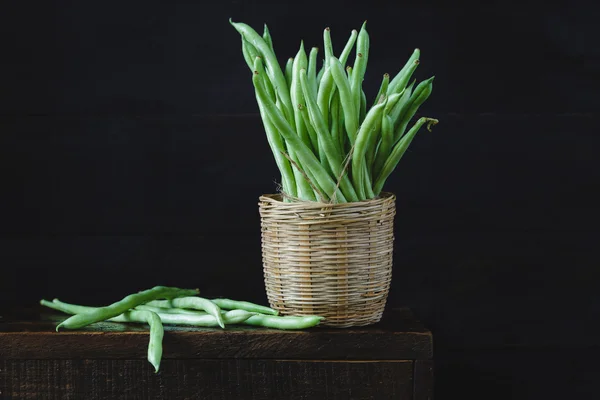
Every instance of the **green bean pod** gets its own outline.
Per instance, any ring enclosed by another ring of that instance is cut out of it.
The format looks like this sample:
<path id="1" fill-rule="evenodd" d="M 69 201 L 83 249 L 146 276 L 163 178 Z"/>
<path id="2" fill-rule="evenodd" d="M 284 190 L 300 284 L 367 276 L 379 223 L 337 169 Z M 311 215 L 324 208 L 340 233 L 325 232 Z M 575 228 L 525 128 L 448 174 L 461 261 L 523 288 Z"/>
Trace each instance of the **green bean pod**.
<path id="1" fill-rule="evenodd" d="M 422 117 L 415 124 L 394 147 L 390 155 L 386 161 L 374 184 L 374 191 L 376 195 L 380 194 L 387 179 L 393 171 L 406 151 L 419 129 L 426 123 L 428 123 L 428 130 L 433 125 L 437 124 L 439 121 L 435 119 Z"/>
<path id="2" fill-rule="evenodd" d="M 391 117 L 395 127 L 399 117 L 403 112 L 406 108 L 412 94 L 414 85 L 417 82 L 414 79 L 401 93 L 400 97 L 396 103 L 387 113 Z"/>
<path id="3" fill-rule="evenodd" d="M 267 141 L 270 147 L 282 177 L 282 185 L 285 193 L 293 197 L 298 196 L 296 179 L 290 163 L 283 154 L 285 148 L 283 140 L 281 136 L 277 131 L 267 116 L 262 103 L 258 102 L 259 110 L 267 138 Z"/>
<path id="4" fill-rule="evenodd" d="M 300 82 L 300 70 L 308 68 L 308 59 L 304 47 L 303 41 L 301 41 L 299 50 L 294 60 L 292 76 L 291 95 L 292 100 L 296 107 L 294 107 L 294 116 L 297 134 L 309 148 L 311 148 L 318 155 L 318 144 L 316 135 L 311 135 L 303 120 L 301 113 L 297 106 L 299 104 L 303 104 L 305 101 Z M 263 72 L 258 70 L 259 74 Z"/>
<path id="5" fill-rule="evenodd" d="M 393 122 L 390 116 L 384 111 L 382 119 L 381 136 L 382 136 L 380 144 L 377 150 L 376 157 L 372 169 L 372 174 L 374 178 L 378 177 L 385 162 L 389 156 L 393 145 L 394 133 L 394 127 Z M 399 94 L 395 94 L 396 96 Z"/>
<path id="6" fill-rule="evenodd" d="M 222 328 L 226 327 L 221 315 L 220 308 L 214 303 L 207 299 L 199 297 L 182 297 L 168 300 L 155 300 L 144 303 L 149 306 L 168 308 L 185 308 L 205 311 L 217 319 L 218 325 Z"/>
<path id="7" fill-rule="evenodd" d="M 399 92 L 405 88 L 412 75 L 416 69 L 419 64 L 420 55 L 420 51 L 417 47 L 413 52 L 411 56 L 407 62 L 394 78 L 393 78 L 388 87 L 388 95 Z"/>
<path id="8" fill-rule="evenodd" d="M 374 105 L 382 101 L 382 96 L 386 96 L 388 94 L 387 90 L 389 83 L 389 81 L 390 77 L 388 73 L 385 73 L 383 76 L 382 82 L 380 86 L 380 88 L 375 98 L 373 105 Z"/>
<path id="9" fill-rule="evenodd" d="M 323 64 L 320 69 L 318 73 L 316 78 L 318 86 L 319 88 L 321 85 L 322 80 L 325 72 L 325 60 L 323 60 Z"/>
<path id="10" fill-rule="evenodd" d="M 273 83 L 283 104 L 284 114 L 292 124 L 292 128 L 295 129 L 295 125 L 293 121 L 294 112 L 289 91 L 287 90 L 287 86 L 283 72 L 282 72 L 277 59 L 274 53 L 265 41 L 256 31 L 246 24 L 242 23 L 235 23 L 230 18 L 229 22 L 247 41 L 253 45 L 264 59 L 272 76 Z"/>
<path id="11" fill-rule="evenodd" d="M 323 318 L 319 316 L 305 316 L 291 317 L 283 316 L 285 317 L 265 315 L 254 315 L 246 320 L 244 324 L 248 325 L 265 327 L 286 330 L 293 330 L 310 328 L 318 325 Z"/>
<path id="12" fill-rule="evenodd" d="M 277 310 L 250 302 L 234 300 L 223 298 L 210 299 L 216 304 L 223 310 L 230 310 L 239 309 L 262 314 L 273 315 L 277 316 L 279 313 Z"/>
<path id="13" fill-rule="evenodd" d="M 281 113 L 269 98 L 264 88 L 260 83 L 260 79 L 256 71 L 252 79 L 260 99 L 265 105 L 268 114 L 274 125 L 280 132 L 286 141 L 288 148 L 294 149 L 297 153 L 298 157 L 302 164 L 302 166 L 314 176 L 315 182 L 321 188 L 328 194 L 335 193 L 337 202 L 346 202 L 345 198 L 341 192 L 336 186 L 336 184 L 320 163 L 313 153 L 296 134 L 287 122 Z"/>
<path id="14" fill-rule="evenodd" d="M 104 307 L 100 307 L 89 313 L 81 314 L 76 314 L 57 325 L 56 332 L 61 328 L 72 329 L 78 329 L 96 322 L 102 321 L 119 315 L 137 305 L 145 303 L 149 301 L 161 298 L 173 299 L 177 297 L 197 295 L 198 290 L 182 289 L 172 287 L 156 286 L 157 287 L 126 296 L 121 300 Z"/>
<path id="15" fill-rule="evenodd" d="M 264 24 L 263 35 L 263 39 L 267 44 L 273 53 L 274 55 L 274 48 L 272 38 L 269 30 L 266 23 Z"/>
<path id="16" fill-rule="evenodd" d="M 376 196 L 373 190 L 371 175 L 369 169 L 368 164 L 364 164 L 363 163 L 365 172 L 364 170 L 365 183 L 364 181 L 366 197 L 369 199 L 375 198 Z"/>
<path id="17" fill-rule="evenodd" d="M 285 77 L 288 89 L 289 90 L 291 90 L 293 67 L 294 57 L 289 57 L 286 63 L 285 70 Z M 254 69 L 252 66 L 252 70 L 254 71 Z"/>
<path id="18" fill-rule="evenodd" d="M 310 52 L 307 72 L 309 81 L 313 92 L 317 94 L 318 86 L 316 77 L 317 73 L 316 69 L 318 50 L 318 48 L 312 47 Z"/>
<path id="19" fill-rule="evenodd" d="M 340 94 L 340 102 L 344 116 L 344 119 L 346 131 L 348 137 L 351 145 L 354 145 L 355 140 L 358 129 L 358 110 L 354 103 L 351 90 L 350 85 L 342 66 L 339 60 L 334 57 L 330 61 L 330 67 L 334 81 Z"/>
<path id="20" fill-rule="evenodd" d="M 341 179 L 340 186 L 342 192 L 348 201 L 358 201 L 357 195 L 347 174 L 344 174 L 341 156 L 329 131 L 327 123 L 320 112 L 315 100 L 315 93 L 311 93 L 311 90 L 305 70 L 300 70 L 300 80 L 303 92 L 311 122 L 317 133 L 319 140 L 323 147 L 323 151 L 328 162 L 331 170 L 337 179 Z"/>
<path id="21" fill-rule="evenodd" d="M 406 128 L 410 121 L 416 113 L 419 107 L 425 102 L 432 92 L 432 84 L 434 77 L 432 77 L 420 83 L 412 94 L 411 97 L 406 106 L 401 113 L 399 117 L 397 126 L 395 127 L 394 138 L 395 142 L 398 142 L 404 133 Z"/>
<path id="22" fill-rule="evenodd" d="M 366 20 L 362 26 L 357 39 L 356 57 L 352 71 L 351 88 L 354 102 L 357 110 L 360 110 L 361 102 L 362 84 L 368 62 L 369 46 L 369 36 L 366 27 Z"/>
<path id="23" fill-rule="evenodd" d="M 331 136 L 336 143 L 337 149 L 340 154 L 344 154 L 343 140 L 343 131 L 341 128 L 340 110 L 339 95 L 334 95 L 331 102 L 330 115 L 331 115 L 330 122 L 330 126 Z"/>
<path id="24" fill-rule="evenodd" d="M 326 116 L 329 115 L 329 106 L 332 94 L 335 87 L 331 71 L 329 66 L 330 60 L 333 56 L 333 49 L 330 34 L 330 28 L 325 28 L 323 35 L 325 57 L 322 80 L 321 78 L 317 93 L 317 103 L 322 114 Z"/>
<path id="25" fill-rule="evenodd" d="M 348 58 L 357 39 L 358 35 L 358 31 L 356 30 L 352 30 L 349 38 L 342 52 L 339 57 L 339 60 L 343 67 L 344 66 L 345 66 L 347 62 Z"/>
<path id="26" fill-rule="evenodd" d="M 361 123 L 363 122 L 366 115 L 366 105 L 367 103 L 366 96 L 363 90 L 361 89 L 360 109 L 359 114 L 359 122 Z"/>
<path id="27" fill-rule="evenodd" d="M 365 156 L 367 149 L 367 145 L 372 138 L 372 135 L 376 134 L 386 102 L 383 102 L 371 108 L 367 114 L 364 121 L 361 126 L 356 138 L 354 145 L 354 151 L 352 157 L 352 180 L 360 200 L 366 200 L 365 181 L 365 170 L 363 165 L 366 161 Z"/>

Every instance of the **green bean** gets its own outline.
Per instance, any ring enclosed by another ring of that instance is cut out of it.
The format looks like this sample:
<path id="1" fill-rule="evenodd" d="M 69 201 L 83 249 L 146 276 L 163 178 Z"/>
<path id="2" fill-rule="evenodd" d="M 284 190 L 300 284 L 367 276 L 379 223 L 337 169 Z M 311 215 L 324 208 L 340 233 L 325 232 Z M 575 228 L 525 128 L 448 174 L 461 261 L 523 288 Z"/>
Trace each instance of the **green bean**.
<path id="1" fill-rule="evenodd" d="M 393 127 L 394 129 L 393 122 L 390 116 L 386 114 L 384 109 L 384 113 L 382 119 L 382 129 L 381 127 L 382 137 L 381 142 L 377 150 L 376 156 L 372 170 L 374 178 L 378 177 L 385 162 L 389 156 L 391 150 L 393 145 L 394 132 Z M 394 94 L 397 96 L 399 94 Z"/>
<path id="2" fill-rule="evenodd" d="M 242 48 L 246 61 L 248 64 L 251 71 L 255 70 L 254 69 L 254 64 L 257 57 L 261 57 L 255 47 L 251 44 L 242 36 Z M 265 83 L 269 94 L 272 99 L 276 99 L 276 95 L 275 90 L 272 83 L 268 78 Z"/>
<path id="3" fill-rule="evenodd" d="M 164 330 L 161 319 L 155 312 L 145 310 L 143 311 L 127 311 L 115 317 L 108 319 L 114 322 L 137 322 L 148 323 L 150 327 L 148 350 L 147 351 L 147 359 L 154 366 L 156 374 L 158 372 L 163 353 L 162 342 L 164 334 Z M 55 298 L 53 303 L 45 300 L 41 300 L 40 304 L 50 308 L 70 314 L 82 314 L 95 312 L 98 308 L 74 305 L 61 302 Z"/>
<path id="4" fill-rule="evenodd" d="M 101 321 L 114 317 L 136 306 L 156 299 L 163 298 L 172 299 L 184 296 L 190 296 L 198 294 L 198 290 L 181 289 L 172 287 L 156 286 L 157 287 L 126 296 L 120 301 L 104 307 L 100 307 L 89 313 L 75 315 L 69 318 L 57 325 L 56 332 L 61 328 L 72 329 L 76 329 Z"/>
<path id="5" fill-rule="evenodd" d="M 322 79 L 325 72 L 325 60 L 323 60 L 323 64 L 320 69 L 317 75 L 316 79 L 319 87 L 321 86 Z"/>
<path id="6" fill-rule="evenodd" d="M 305 70 L 300 70 L 300 80 L 303 92 L 311 122 L 316 131 L 320 141 L 323 147 L 323 151 L 331 169 L 336 177 L 341 178 L 340 185 L 341 190 L 348 201 L 357 201 L 358 199 L 355 191 L 346 173 L 342 176 L 343 161 L 328 128 L 327 123 L 320 112 L 315 100 L 315 94 L 310 92 L 310 88 L 307 76 Z"/>
<path id="7" fill-rule="evenodd" d="M 402 93 L 399 99 L 393 107 L 389 110 L 388 115 L 391 117 L 394 124 L 395 125 L 410 99 L 413 89 L 416 80 L 413 80 L 410 85 L 407 86 L 401 93 Z"/>
<path id="8" fill-rule="evenodd" d="M 285 78 L 275 55 L 269 46 L 264 40 L 256 31 L 246 24 L 242 23 L 235 23 L 230 18 L 229 22 L 241 35 L 245 37 L 247 41 L 254 45 L 259 53 L 263 56 L 268 67 L 278 94 L 283 103 L 284 113 L 294 129 L 295 125 L 293 119 L 294 112 L 289 92 L 286 85 Z"/>
<path id="9" fill-rule="evenodd" d="M 199 297 L 181 297 L 168 300 L 157 300 L 145 302 L 146 305 L 160 307 L 186 308 L 206 311 L 208 313 L 217 319 L 218 325 L 222 328 L 226 327 L 220 312 L 220 308 L 214 303 L 207 299 Z"/>
<path id="10" fill-rule="evenodd" d="M 278 167 L 282 176 L 282 185 L 285 193 L 293 197 L 297 197 L 296 179 L 290 163 L 283 154 L 285 148 L 283 140 L 268 117 L 260 100 L 258 103 L 261 117 L 266 134 L 268 143 L 271 149 Z"/>
<path id="11" fill-rule="evenodd" d="M 319 324 L 323 317 L 315 316 L 289 317 L 284 317 L 265 315 L 255 315 L 245 320 L 244 324 L 248 325 L 265 327 L 286 330 L 295 330 L 313 327 Z"/>
<path id="12" fill-rule="evenodd" d="M 323 33 L 324 49 L 325 57 L 323 73 L 317 92 L 317 103 L 322 114 L 325 116 L 329 115 L 329 106 L 331 97 L 335 87 L 331 71 L 329 66 L 331 61 L 330 61 L 333 56 L 333 49 L 330 34 L 330 29 L 326 28 Z"/>
<path id="13" fill-rule="evenodd" d="M 395 143 L 401 138 L 404 133 L 406 128 L 410 121 L 416 113 L 419 107 L 425 102 L 432 92 L 432 84 L 434 77 L 432 77 L 420 83 L 411 95 L 411 97 L 399 117 L 398 124 L 395 128 L 394 137 Z"/>
<path id="14" fill-rule="evenodd" d="M 277 310 L 250 302 L 244 301 L 240 301 L 223 298 L 218 298 L 210 300 L 217 304 L 221 309 L 228 310 L 232 310 L 237 309 L 264 314 L 273 315 L 277 316 L 279 313 Z"/>
<path id="15" fill-rule="evenodd" d="M 304 123 L 302 117 L 300 110 L 296 106 L 305 102 L 300 82 L 300 69 L 306 69 L 308 65 L 308 61 L 303 41 L 301 41 L 300 47 L 294 60 L 292 77 L 291 92 L 291 98 L 294 105 L 294 116 L 297 134 L 309 148 L 316 152 L 318 157 L 318 148 L 317 137 L 311 135 Z M 258 70 L 260 75 L 263 71 Z"/>
<path id="16" fill-rule="evenodd" d="M 334 57 L 330 61 L 330 67 L 334 81 L 340 94 L 340 102 L 343 110 L 346 132 L 351 145 L 354 145 L 355 140 L 358 129 L 358 122 L 357 120 L 358 116 L 357 109 L 354 103 L 350 86 L 343 69 L 342 65 L 339 60 Z"/>
<path id="17" fill-rule="evenodd" d="M 318 51 L 318 48 L 312 47 L 309 56 L 308 68 L 307 71 L 310 84 L 314 93 L 317 93 L 318 87 L 316 76 L 317 72 L 316 71 L 316 67 Z"/>
<path id="18" fill-rule="evenodd" d="M 325 60 L 325 64 L 328 68 L 329 64 L 329 61 L 334 54 L 333 51 L 333 47 L 330 34 L 330 29 L 328 26 L 324 31 L 323 35 L 324 47 Z"/>
<path id="19" fill-rule="evenodd" d="M 350 83 L 352 78 L 352 74 L 353 68 L 350 66 L 346 66 L 347 78 Z"/>
<path id="20" fill-rule="evenodd" d="M 379 175 L 376 180 L 374 187 L 374 191 L 376 195 L 380 194 L 384 184 L 389 176 L 393 171 L 406 151 L 419 129 L 426 123 L 428 123 L 428 130 L 431 130 L 430 127 L 438 123 L 439 121 L 435 119 L 422 117 L 415 124 L 408 132 L 394 147 L 390 155 L 386 161 Z"/>
<path id="21" fill-rule="evenodd" d="M 273 53 L 274 53 L 274 49 L 271 35 L 270 34 L 269 30 L 266 23 L 264 25 L 263 36 L 262 36 L 264 40 L 267 44 Z"/>
<path id="22" fill-rule="evenodd" d="M 269 99 L 264 88 L 261 84 L 256 71 L 252 79 L 260 99 L 264 104 L 273 123 L 287 142 L 288 148 L 293 148 L 297 153 L 299 159 L 306 170 L 310 170 L 316 180 L 315 184 L 317 184 L 327 193 L 336 193 L 336 198 L 338 202 L 347 202 L 341 192 L 336 186 L 336 184 L 321 165 L 315 156 L 296 134 L 287 122 L 281 113 Z"/>
<path id="23" fill-rule="evenodd" d="M 355 43 L 358 36 L 358 31 L 356 30 L 352 30 L 349 38 L 339 58 L 340 63 L 341 63 L 344 67 L 347 62 L 347 60 Z"/>
<path id="24" fill-rule="evenodd" d="M 361 102 L 362 84 L 368 60 L 369 48 L 369 36 L 366 30 L 366 20 L 362 26 L 357 39 L 356 57 L 352 71 L 351 89 L 354 103 L 357 110 L 360 110 Z"/>
<path id="25" fill-rule="evenodd" d="M 334 95 L 331 102 L 331 107 L 330 112 L 331 118 L 331 135 L 336 143 L 339 154 L 344 154 L 343 137 L 343 132 L 340 119 L 340 110 L 339 97 L 338 95 Z"/>
<path id="26" fill-rule="evenodd" d="M 366 115 L 366 96 L 363 90 L 361 89 L 360 109 L 359 116 L 359 122 L 361 123 L 363 122 Z"/>
<path id="27" fill-rule="evenodd" d="M 373 104 L 374 105 L 378 103 L 382 100 L 382 96 L 386 96 L 387 94 L 387 89 L 389 85 L 389 81 L 390 77 L 388 73 L 385 73 L 383 76 L 382 82 L 379 90 L 375 98 L 375 100 Z"/>
<path id="28" fill-rule="evenodd" d="M 288 188 L 287 194 L 294 196 L 298 195 L 301 199 L 312 200 L 317 200 L 309 184 L 298 170 L 292 167 L 289 161 L 284 157 L 285 147 L 281 135 L 273 125 L 271 120 L 267 116 L 267 112 L 263 103 L 257 96 L 257 100 L 265 128 L 268 128 L 267 135 L 269 141 L 274 141 L 273 151 L 276 155 L 275 156 L 278 163 L 281 162 L 285 172 L 286 178 L 289 182 L 294 184 L 294 188 Z M 262 83 L 264 84 L 267 76 L 264 69 L 261 57 L 255 58 L 255 69 L 259 74 Z M 297 156 L 293 150 L 289 150 L 288 152 L 291 159 L 298 164 Z M 301 121 L 296 126 L 301 129 L 305 127 Z M 292 80 L 292 86 L 296 85 L 293 78 Z"/>
<path id="29" fill-rule="evenodd" d="M 108 319 L 109 322 L 130 323 L 142 323 L 147 322 L 146 318 L 140 313 L 144 311 L 151 311 L 157 315 L 164 325 L 185 325 L 205 327 L 218 327 L 219 325 L 214 316 L 204 312 L 179 308 L 171 308 L 157 307 L 145 305 L 138 305 L 134 310 L 130 310 L 116 317 Z M 44 300 L 41 301 L 40 304 L 68 314 L 73 314 L 94 311 L 96 307 L 91 307 L 71 304 L 62 302 L 55 298 L 52 303 Z M 256 314 L 245 310 L 232 310 L 228 311 L 221 311 L 221 316 L 227 325 L 242 323 L 248 318 Z"/>
<path id="30" fill-rule="evenodd" d="M 216 327 L 218 326 L 217 320 L 211 315 L 201 311 L 191 310 L 179 308 L 168 308 L 156 307 L 144 305 L 136 306 L 136 310 L 146 310 L 155 312 L 164 320 L 167 325 L 173 324 L 178 325 L 186 325 Z M 221 310 L 221 314 L 226 325 L 239 324 L 243 322 L 250 317 L 257 314 L 256 312 L 251 312 L 247 310 L 239 309 L 233 310 Z M 183 319 L 183 316 L 196 317 L 192 318 Z M 178 315 L 181 317 L 173 317 L 173 315 Z"/>
<path id="31" fill-rule="evenodd" d="M 361 126 L 356 138 L 356 141 L 354 145 L 354 151 L 352 157 L 352 180 L 360 200 L 366 200 L 365 179 L 364 175 L 365 171 L 363 164 L 365 163 L 365 154 L 367 149 L 367 145 L 369 141 L 378 129 L 378 124 L 380 123 L 382 114 L 386 104 L 385 101 L 371 108 L 367 114 L 364 121 Z"/>
<path id="32" fill-rule="evenodd" d="M 241 35 L 242 49 L 243 56 L 250 70 L 253 71 L 254 59 L 259 55 L 255 48 L 249 42 L 248 44 L 247 40 L 242 36 Z"/>
<path id="33" fill-rule="evenodd" d="M 288 89 L 289 90 L 291 90 L 292 79 L 292 75 L 294 58 L 290 57 L 287 61 L 285 69 L 285 77 Z"/>
<path id="34" fill-rule="evenodd" d="M 404 89 L 409 80 L 419 64 L 420 51 L 417 47 L 413 52 L 411 56 L 407 62 L 404 66 L 393 79 L 390 83 L 388 88 L 387 94 L 397 93 Z"/>

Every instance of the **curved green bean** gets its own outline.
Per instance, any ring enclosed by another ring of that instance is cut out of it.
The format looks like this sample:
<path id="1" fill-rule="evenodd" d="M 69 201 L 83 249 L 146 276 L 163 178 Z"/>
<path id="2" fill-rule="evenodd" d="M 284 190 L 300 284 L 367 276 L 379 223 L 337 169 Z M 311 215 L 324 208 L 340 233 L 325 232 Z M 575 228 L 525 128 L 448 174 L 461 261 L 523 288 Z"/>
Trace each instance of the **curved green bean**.
<path id="1" fill-rule="evenodd" d="M 407 126 L 421 105 L 425 102 L 432 92 L 432 84 L 434 77 L 432 77 L 419 84 L 412 94 L 410 99 L 403 109 L 399 116 L 398 124 L 395 128 L 394 137 L 396 143 L 403 135 Z"/>
<path id="2" fill-rule="evenodd" d="M 428 130 L 433 125 L 437 124 L 439 121 L 435 119 L 423 117 L 419 119 L 411 129 L 402 138 L 394 147 L 390 155 L 386 161 L 374 185 L 374 191 L 376 195 L 380 194 L 384 184 L 389 176 L 393 171 L 406 151 L 419 129 L 426 123 L 428 123 Z"/>
<path id="3" fill-rule="evenodd" d="M 362 201 L 366 199 L 365 180 L 365 170 L 363 166 L 365 162 L 365 154 L 367 150 L 367 145 L 377 131 L 379 122 L 380 123 L 382 114 L 386 104 L 385 101 L 371 108 L 367 114 L 364 121 L 361 126 L 356 138 L 354 146 L 354 151 L 352 157 L 352 181 L 359 197 Z"/>
<path id="4" fill-rule="evenodd" d="M 154 367 L 158 373 L 163 352 L 162 343 L 164 334 L 164 330 L 161 319 L 157 313 L 147 310 L 139 311 L 127 311 L 115 317 L 107 319 L 113 322 L 137 322 L 148 323 L 150 327 L 148 350 L 147 351 L 147 359 Z M 57 299 L 52 302 L 41 300 L 40 304 L 47 307 L 70 314 L 81 314 L 94 312 L 98 308 L 75 305 L 61 302 Z"/>
<path id="5" fill-rule="evenodd" d="M 244 301 L 240 301 L 223 298 L 210 299 L 222 309 L 227 310 L 232 310 L 237 309 L 264 314 L 277 316 L 279 313 L 277 310 L 250 302 Z"/>
<path id="6" fill-rule="evenodd" d="M 76 329 L 117 316 L 130 309 L 138 305 L 160 298 L 173 299 L 179 297 L 196 295 L 199 291 L 195 288 L 194 290 L 160 286 L 150 289 L 126 296 L 121 300 L 105 307 L 100 307 L 88 313 L 74 315 L 57 325 L 56 332 L 61 328 L 72 329 Z"/>
<path id="7" fill-rule="evenodd" d="M 337 178 L 341 178 L 340 185 L 341 190 L 348 201 L 358 201 L 357 195 L 347 174 L 342 175 L 343 169 L 341 154 L 337 151 L 337 147 L 329 131 L 327 123 L 320 112 L 315 100 L 315 94 L 311 92 L 307 76 L 305 70 L 300 70 L 300 80 L 310 119 L 316 131 L 320 141 L 323 147 L 323 151 L 332 171 Z"/>
<path id="8" fill-rule="evenodd" d="M 358 31 L 356 30 L 352 30 L 349 38 L 342 52 L 339 57 L 339 60 L 343 67 L 347 62 L 348 58 L 357 39 L 358 35 Z"/>
<path id="9" fill-rule="evenodd" d="M 351 89 L 347 77 L 339 60 L 334 57 L 332 57 L 330 61 L 330 68 L 334 80 L 340 95 L 340 101 L 344 116 L 344 121 L 347 135 L 351 145 L 354 145 L 355 140 L 358 129 L 358 111 L 353 100 Z"/>
<path id="10" fill-rule="evenodd" d="M 222 317 L 220 308 L 214 303 L 207 299 L 199 297 L 181 297 L 168 300 L 157 300 L 146 302 L 144 303 L 149 306 L 168 308 L 185 308 L 205 311 L 217 319 L 218 325 L 222 328 L 226 327 Z"/>
<path id="11" fill-rule="evenodd" d="M 231 18 L 229 21 L 232 26 L 253 45 L 264 58 L 274 82 L 275 87 L 284 107 L 284 113 L 289 119 L 290 123 L 294 124 L 293 118 L 294 112 L 289 91 L 287 89 L 285 78 L 275 55 L 269 46 L 264 40 L 256 31 L 246 24 L 242 23 L 234 23 Z M 296 128 L 293 124 L 291 128 Z"/>
<path id="12" fill-rule="evenodd" d="M 330 101 L 334 88 L 334 82 L 329 65 L 333 56 L 333 48 L 330 35 L 330 28 L 325 28 L 323 35 L 325 58 L 323 72 L 324 70 L 317 92 L 317 102 L 320 112 L 325 116 L 329 114 L 329 107 Z"/>
<path id="13" fill-rule="evenodd" d="M 392 80 L 389 85 L 387 90 L 388 95 L 399 92 L 404 89 L 409 80 L 419 64 L 420 54 L 420 50 L 416 48 L 407 62 L 403 67 Z"/>
<path id="14" fill-rule="evenodd" d="M 297 135 L 285 120 L 281 113 L 269 98 L 259 80 L 258 73 L 254 73 L 253 82 L 260 98 L 269 112 L 269 116 L 274 125 L 280 132 L 286 141 L 289 148 L 293 148 L 297 153 L 299 159 L 306 170 L 310 170 L 316 181 L 315 183 L 327 193 L 336 193 L 336 201 L 341 202 L 346 202 L 345 198 L 341 192 L 336 186 L 335 182 L 322 166 L 319 161 Z"/>

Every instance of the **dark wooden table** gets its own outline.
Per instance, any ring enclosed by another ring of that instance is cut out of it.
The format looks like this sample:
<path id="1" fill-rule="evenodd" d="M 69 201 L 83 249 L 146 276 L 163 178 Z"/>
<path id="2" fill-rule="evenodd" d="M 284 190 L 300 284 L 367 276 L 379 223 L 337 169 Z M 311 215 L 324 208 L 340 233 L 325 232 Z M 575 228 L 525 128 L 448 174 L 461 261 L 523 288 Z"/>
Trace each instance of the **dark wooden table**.
<path id="1" fill-rule="evenodd" d="M 114 323 L 99 323 L 78 331 L 54 332 L 55 322 L 66 317 L 56 312 L 37 309 L 4 315 L 0 320 L 0 399 L 83 399 L 237 399 L 276 399 L 371 399 L 432 400 L 433 370 L 431 333 L 418 322 L 407 309 L 389 310 L 380 324 L 365 328 L 343 329 L 315 328 L 304 331 L 285 331 L 248 327 L 235 327 L 224 330 L 207 328 L 165 327 L 163 362 L 157 375 L 146 359 L 148 332 L 144 326 Z"/>

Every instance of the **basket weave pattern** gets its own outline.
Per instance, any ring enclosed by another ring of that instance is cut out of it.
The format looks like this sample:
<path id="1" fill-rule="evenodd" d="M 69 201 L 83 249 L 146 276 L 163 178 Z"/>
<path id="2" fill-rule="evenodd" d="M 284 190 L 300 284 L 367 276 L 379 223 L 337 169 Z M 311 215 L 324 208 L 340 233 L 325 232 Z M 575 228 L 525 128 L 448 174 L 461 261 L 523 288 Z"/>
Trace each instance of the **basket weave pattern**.
<path id="1" fill-rule="evenodd" d="M 325 317 L 322 325 L 339 327 L 362 326 L 376 323 L 381 319 L 387 298 L 391 280 L 394 237 L 395 195 L 383 192 L 379 198 L 366 201 L 338 204 L 327 204 L 307 202 L 282 202 L 280 195 L 265 195 L 260 197 L 259 208 L 261 219 L 263 267 L 267 295 L 271 307 L 280 311 L 282 315 L 319 315 Z"/>

